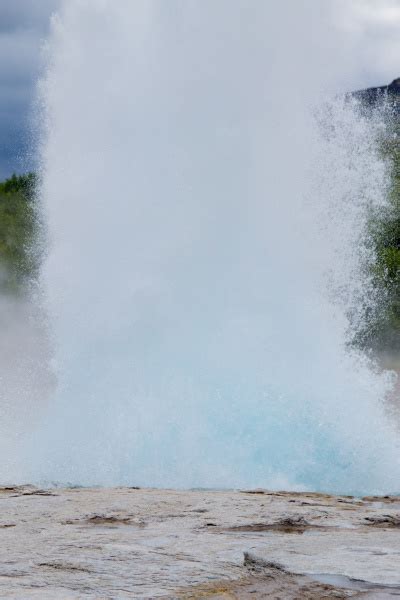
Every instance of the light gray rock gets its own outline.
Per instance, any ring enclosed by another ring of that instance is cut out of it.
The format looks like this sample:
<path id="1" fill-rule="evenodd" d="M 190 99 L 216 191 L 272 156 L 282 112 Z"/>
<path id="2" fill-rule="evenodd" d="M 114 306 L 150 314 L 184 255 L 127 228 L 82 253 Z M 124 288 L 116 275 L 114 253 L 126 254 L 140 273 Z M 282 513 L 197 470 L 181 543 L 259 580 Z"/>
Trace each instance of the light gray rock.
<path id="1" fill-rule="evenodd" d="M 0 597 L 53 599 L 76 598 L 264 598 L 366 598 L 392 598 L 400 593 L 400 498 L 358 498 L 332 496 L 324 494 L 253 491 L 183 491 L 119 488 L 113 489 L 63 489 L 41 490 L 28 486 L 0 488 Z"/>

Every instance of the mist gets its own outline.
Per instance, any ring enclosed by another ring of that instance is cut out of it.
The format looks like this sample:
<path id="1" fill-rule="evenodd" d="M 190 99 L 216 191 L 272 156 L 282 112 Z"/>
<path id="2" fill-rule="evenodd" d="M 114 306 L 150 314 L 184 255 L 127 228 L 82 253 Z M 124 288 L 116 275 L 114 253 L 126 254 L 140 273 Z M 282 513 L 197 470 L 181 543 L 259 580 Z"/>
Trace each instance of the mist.
<path id="1" fill-rule="evenodd" d="M 376 153 L 376 137 L 385 125 L 378 117 L 371 123 L 339 95 L 362 79 L 363 36 L 355 38 L 342 24 L 344 11 L 354 20 L 356 13 L 339 2 L 244 2 L 72 1 L 66 2 L 53 22 L 47 50 L 47 74 L 40 86 L 42 203 L 49 245 L 40 280 L 53 348 L 51 366 L 58 383 L 46 410 L 20 448 L 27 480 L 78 484 L 229 487 L 252 486 L 321 489 L 345 493 L 394 491 L 399 478 L 398 437 L 383 404 L 392 384 L 390 373 L 379 374 L 367 357 L 347 349 L 350 323 L 360 297 L 368 297 L 369 282 L 359 277 L 367 249 L 362 242 L 368 210 L 385 203 L 386 166 Z"/>

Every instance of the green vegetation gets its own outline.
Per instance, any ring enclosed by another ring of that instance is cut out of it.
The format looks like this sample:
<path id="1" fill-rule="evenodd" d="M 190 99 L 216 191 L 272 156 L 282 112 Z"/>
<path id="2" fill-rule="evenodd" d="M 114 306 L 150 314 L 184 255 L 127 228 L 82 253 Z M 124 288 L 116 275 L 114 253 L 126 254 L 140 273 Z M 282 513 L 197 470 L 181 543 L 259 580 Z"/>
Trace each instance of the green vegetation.
<path id="1" fill-rule="evenodd" d="M 37 231 L 37 222 L 34 202 L 37 185 L 37 177 L 33 172 L 21 176 L 14 175 L 0 184 L 0 285 L 3 292 L 19 293 L 35 275 L 38 265 L 38 259 L 37 252 L 34 252 L 34 242 Z"/>
<path id="2" fill-rule="evenodd" d="M 368 234 L 372 245 L 373 261 L 368 267 L 378 301 L 373 314 L 367 315 L 363 328 L 356 341 L 363 346 L 379 352 L 391 351 L 400 352 L 400 121 L 398 112 L 395 112 L 388 133 L 381 142 L 381 151 L 389 166 L 390 178 L 388 185 L 388 201 L 386 207 L 371 217 Z"/>

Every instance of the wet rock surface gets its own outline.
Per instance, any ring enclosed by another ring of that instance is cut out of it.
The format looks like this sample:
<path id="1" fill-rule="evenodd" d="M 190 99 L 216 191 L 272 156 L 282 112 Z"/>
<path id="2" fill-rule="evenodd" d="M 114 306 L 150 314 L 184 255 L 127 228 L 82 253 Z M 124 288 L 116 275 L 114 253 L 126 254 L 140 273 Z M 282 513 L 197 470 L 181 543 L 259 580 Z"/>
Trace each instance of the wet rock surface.
<path id="1" fill-rule="evenodd" d="M 0 597 L 57 599 L 84 598 L 100 599 L 117 598 L 238 598 L 313 599 L 328 598 L 400 598 L 400 497 L 368 497 L 364 499 L 313 493 L 270 492 L 263 490 L 229 491 L 182 491 L 127 488 L 103 489 L 61 489 L 41 490 L 28 485 L 0 488 Z"/>

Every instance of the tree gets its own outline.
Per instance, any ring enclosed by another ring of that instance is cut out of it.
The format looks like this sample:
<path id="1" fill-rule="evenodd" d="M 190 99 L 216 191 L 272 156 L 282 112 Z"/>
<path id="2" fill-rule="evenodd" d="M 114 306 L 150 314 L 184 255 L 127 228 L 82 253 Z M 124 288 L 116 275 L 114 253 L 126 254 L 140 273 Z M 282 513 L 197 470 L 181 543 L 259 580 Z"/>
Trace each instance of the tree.
<path id="1" fill-rule="evenodd" d="M 21 292 L 24 287 L 36 274 L 38 267 L 38 255 L 34 248 L 38 229 L 35 207 L 35 199 L 38 182 L 37 177 L 33 172 L 23 175 L 14 175 L 0 184 L 0 285 L 3 291 L 15 293 Z"/>

